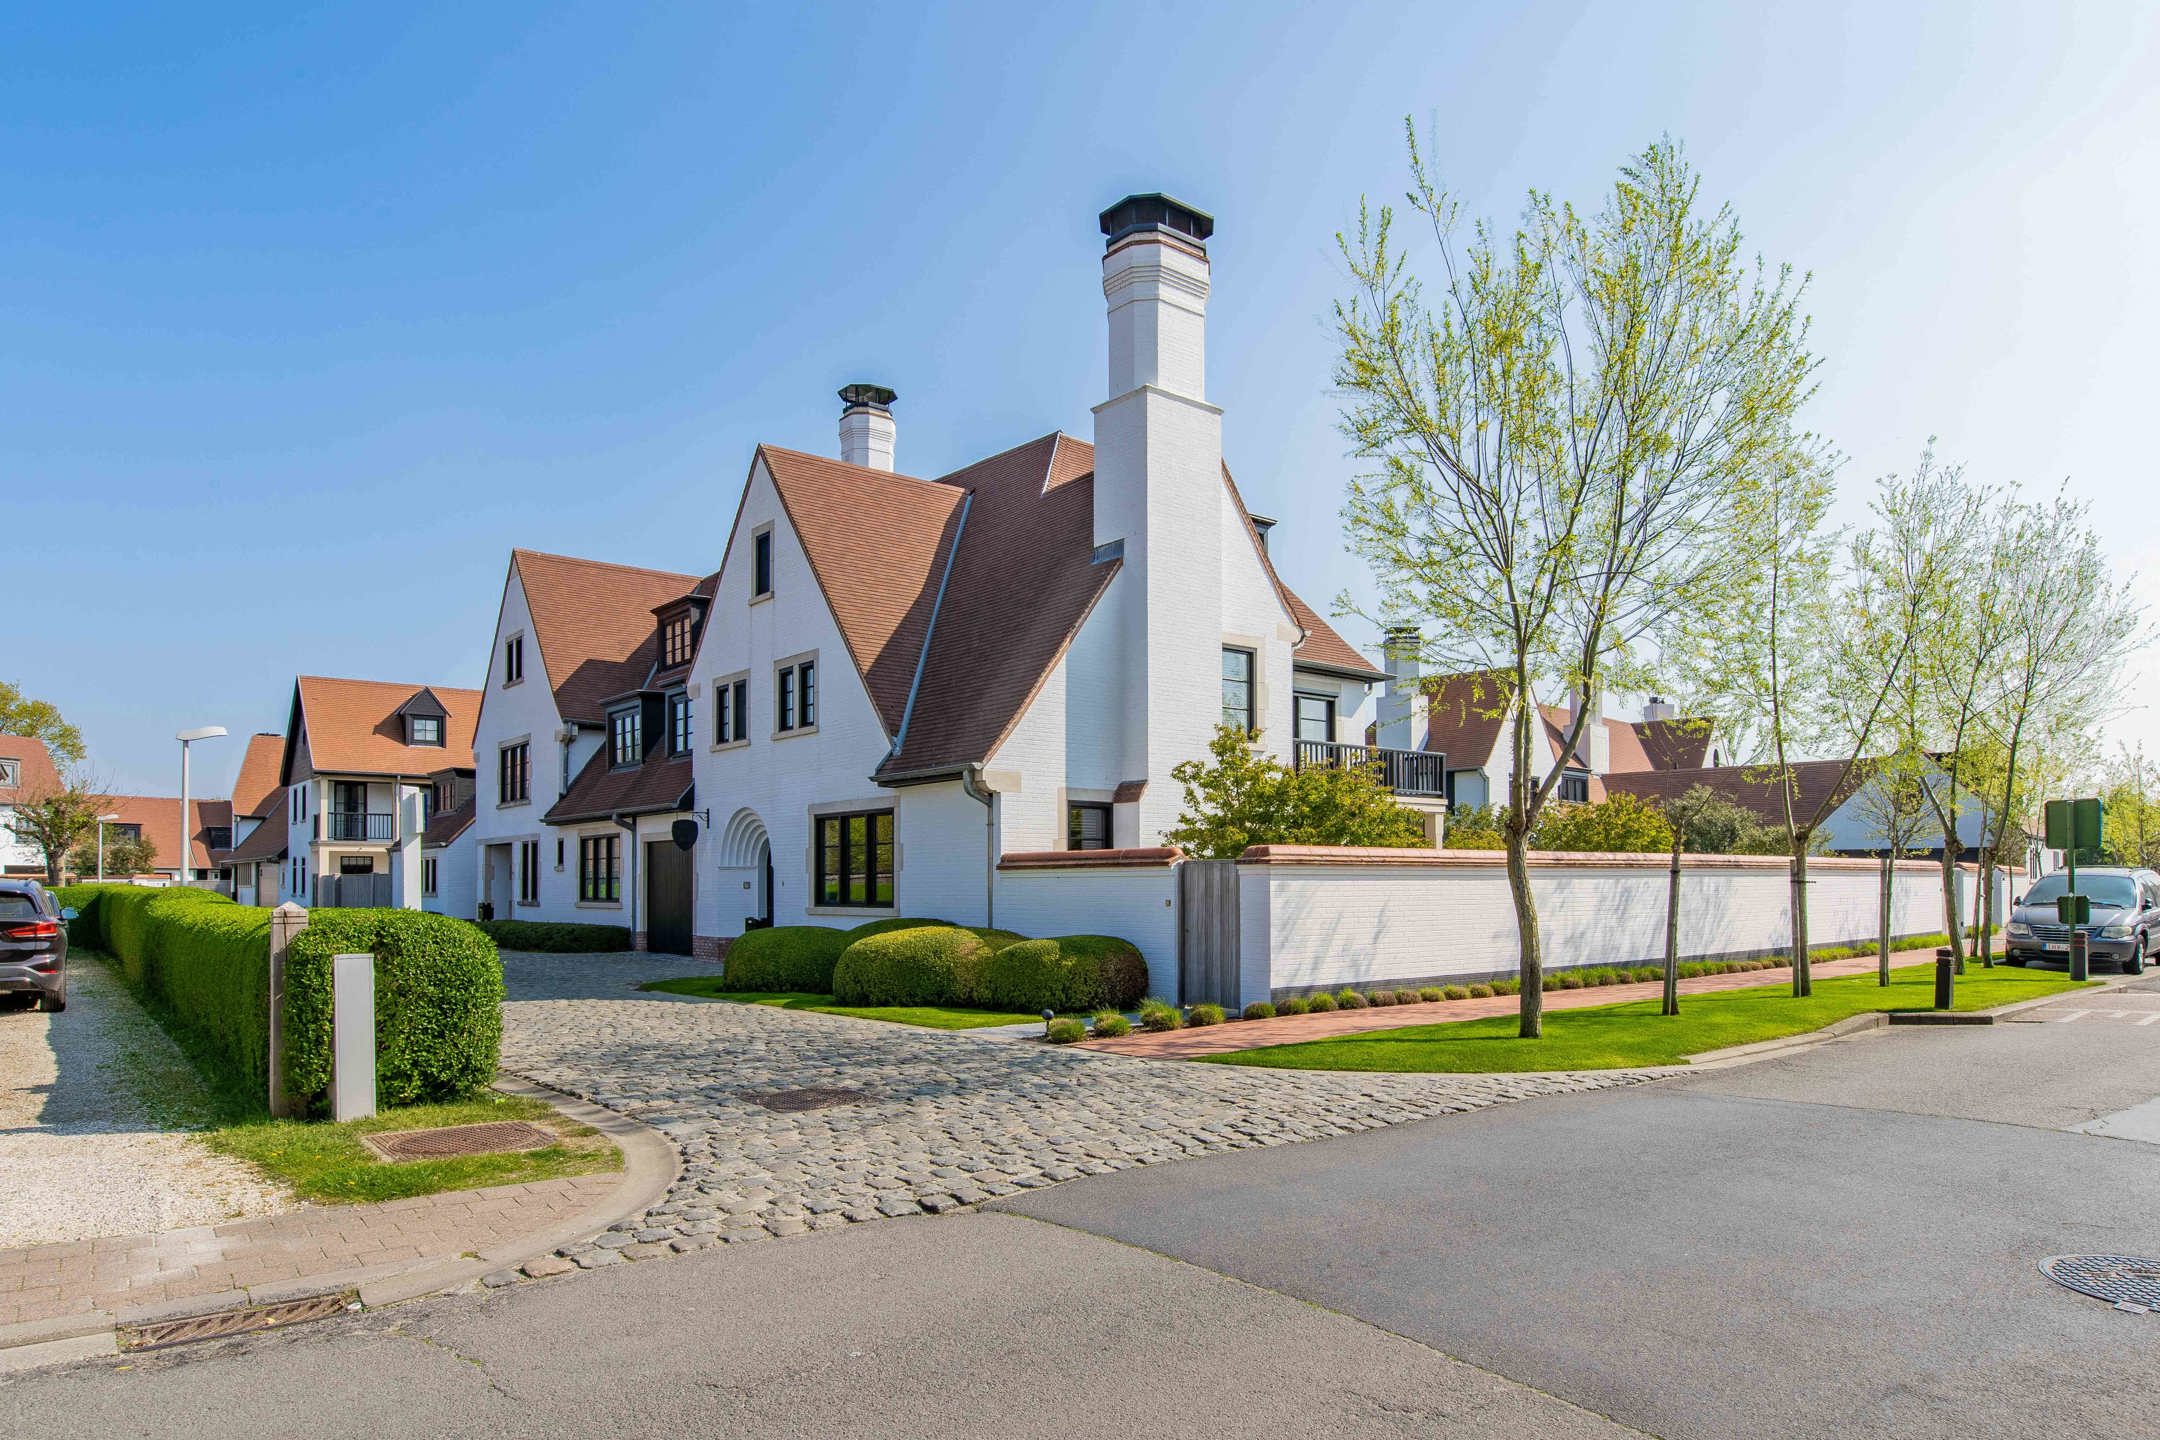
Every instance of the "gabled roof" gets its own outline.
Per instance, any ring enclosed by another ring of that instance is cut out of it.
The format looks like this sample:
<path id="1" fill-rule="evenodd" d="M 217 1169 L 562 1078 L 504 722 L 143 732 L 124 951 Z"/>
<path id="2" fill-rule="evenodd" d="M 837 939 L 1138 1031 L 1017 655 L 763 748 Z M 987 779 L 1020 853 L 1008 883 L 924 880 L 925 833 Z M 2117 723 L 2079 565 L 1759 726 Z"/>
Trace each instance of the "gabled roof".
<path id="1" fill-rule="evenodd" d="M 431 817 L 424 828 L 422 838 L 423 848 L 440 848 L 451 843 L 473 824 L 476 814 L 476 797 L 469 794 L 461 804 Z"/>
<path id="2" fill-rule="evenodd" d="M 11 803 L 43 796 L 59 789 L 60 777 L 44 741 L 33 737 L 0 734 L 0 758 L 18 760 L 18 785 L 0 787 L 0 803 Z"/>
<path id="3" fill-rule="evenodd" d="M 1608 791 L 1626 791 L 1644 799 L 1661 802 L 1677 799 L 1699 784 L 1706 786 L 1772 825 L 1783 827 L 1786 817 L 1775 767 L 1737 765 L 1616 774 L 1606 777 Z M 1824 818 L 1865 784 L 1878 762 L 1862 758 L 1839 783 L 1842 760 L 1796 761 L 1789 766 L 1795 815 L 1803 824 L 1815 818 L 1819 807 Z"/>
<path id="4" fill-rule="evenodd" d="M 1713 731 L 1712 722 L 1706 719 L 1675 718 L 1636 722 L 1630 726 L 1646 756 L 1648 768 L 1661 770 L 1702 768 L 1710 750 Z"/>
<path id="5" fill-rule="evenodd" d="M 1421 684 L 1427 699 L 1428 723 L 1421 749 L 1446 754 L 1453 769 L 1480 769 L 1492 754 L 1510 710 L 1511 684 L 1499 670 L 1483 670 L 1426 678 Z"/>
<path id="6" fill-rule="evenodd" d="M 767 445 L 758 450 L 888 737 L 899 733 L 952 542 L 958 533 L 970 470 L 940 481 L 928 481 Z M 1032 484 L 1041 485 L 1042 466 L 1034 465 Z M 992 459 L 973 471 L 998 464 Z"/>
<path id="7" fill-rule="evenodd" d="M 154 868 L 177 871 L 180 865 L 179 797 L 131 796 L 104 796 L 105 812 L 118 816 L 116 823 L 137 826 L 143 838 L 150 843 L 155 853 Z M 199 871 L 213 865 L 206 832 L 209 827 L 230 827 L 232 820 L 231 803 L 223 799 L 190 799 L 190 865 Z"/>
<path id="8" fill-rule="evenodd" d="M 267 817 L 248 835 L 238 842 L 227 857 L 227 863 L 234 864 L 283 860 L 287 854 L 288 826 L 283 816 L 274 814 Z"/>
<path id="9" fill-rule="evenodd" d="M 1333 627 L 1282 582 L 1273 565 L 1271 555 L 1225 463 L 1222 474 L 1231 499 L 1269 580 L 1305 636 L 1293 650 L 1293 666 L 1350 676 L 1369 681 L 1384 680 L 1389 677 L 1347 643 Z"/>
<path id="10" fill-rule="evenodd" d="M 693 787 L 691 760 L 688 755 L 669 757 L 651 756 L 640 764 L 617 769 L 610 764 L 608 747 L 602 745 L 579 772 L 568 789 L 543 818 L 548 825 L 607 819 L 617 816 L 656 813 L 686 808 L 692 803 Z"/>
<path id="11" fill-rule="evenodd" d="M 232 791 L 233 812 L 235 816 L 252 818 L 269 816 L 281 806 L 280 766 L 283 744 L 283 736 L 273 732 L 260 732 L 250 736 Z"/>
<path id="12" fill-rule="evenodd" d="M 287 733 L 304 739 L 311 766 L 317 774 L 423 775 L 446 766 L 471 768 L 474 731 L 482 693 L 476 690 L 301 675 L 296 682 L 293 717 Z M 443 746 L 406 745 L 401 710 L 426 688 L 446 711 Z M 280 783 L 290 783 L 293 757 L 288 753 L 281 767 Z"/>
<path id="13" fill-rule="evenodd" d="M 698 587 L 699 577 L 519 549 L 512 552 L 512 569 L 519 577 L 532 623 L 531 637 L 563 721 L 598 725 L 605 720 L 604 701 L 642 686 L 652 673 L 658 652 L 654 609 Z"/>

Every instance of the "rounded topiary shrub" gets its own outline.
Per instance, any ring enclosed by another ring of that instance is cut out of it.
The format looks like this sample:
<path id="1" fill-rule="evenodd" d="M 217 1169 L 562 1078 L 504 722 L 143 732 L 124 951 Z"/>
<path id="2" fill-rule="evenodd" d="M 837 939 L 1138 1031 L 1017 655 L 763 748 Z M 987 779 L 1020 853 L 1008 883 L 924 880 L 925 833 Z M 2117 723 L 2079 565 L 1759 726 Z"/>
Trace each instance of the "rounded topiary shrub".
<path id="1" fill-rule="evenodd" d="M 951 923 L 941 919 L 914 919 L 899 917 L 888 917 L 864 923 L 840 932 L 848 943 L 873 935 L 899 930 L 947 925 Z"/>
<path id="2" fill-rule="evenodd" d="M 1519 994 L 1521 989 L 1521 980 L 1517 978 L 1504 978 L 1492 981 L 1489 987 L 1492 994 L 1503 996 L 1514 996 Z"/>
<path id="3" fill-rule="evenodd" d="M 1196 1027 L 1218 1025 L 1225 1022 L 1226 1015 L 1222 1006 L 1211 1003 L 1202 1003 L 1191 1007 L 1187 1013 L 1187 1024 Z"/>
<path id="4" fill-rule="evenodd" d="M 847 945 L 846 932 L 822 926 L 777 926 L 750 930 L 732 942 L 723 960 L 723 982 L 727 990 L 829 993 L 833 990 L 835 964 Z"/>
<path id="5" fill-rule="evenodd" d="M 1275 1004 L 1275 1014 L 1285 1016 L 1305 1015 L 1310 1007 L 1306 998 L 1293 996 Z"/>
<path id="6" fill-rule="evenodd" d="M 833 968 L 831 990 L 838 1002 L 853 1005 L 972 1005 L 980 1002 L 984 968 L 993 950 L 974 930 L 956 926 L 922 926 L 881 932 L 847 944 Z"/>
<path id="7" fill-rule="evenodd" d="M 1134 945 L 1113 936 L 1081 935 L 994 945 L 982 973 L 981 1002 L 994 1008 L 1036 1010 L 1047 1008 L 1059 1010 L 1127 1009 L 1135 1006 L 1145 992 L 1148 977 L 1146 963 Z M 985 936 L 1001 932 L 976 932 Z"/>
<path id="8" fill-rule="evenodd" d="M 1274 1018 L 1277 1013 L 1276 1007 L 1270 1002 L 1258 1001 L 1247 1005 L 1242 1012 L 1242 1019 L 1247 1020 L 1257 1020 Z"/>
<path id="9" fill-rule="evenodd" d="M 1094 1013 L 1091 1024 L 1092 1033 L 1098 1038 L 1114 1038 L 1130 1035 L 1132 1027 L 1130 1021 L 1120 1012 L 1110 1009 L 1103 1009 Z"/>
<path id="10" fill-rule="evenodd" d="M 1337 1000 L 1332 994 L 1323 991 L 1308 997 L 1304 1002 L 1308 1012 L 1323 1013 L 1335 1011 L 1338 1007 Z"/>
<path id="11" fill-rule="evenodd" d="M 1422 987 L 1417 993 L 1418 999 L 1422 1002 L 1434 1002 L 1444 998 L 1444 990 L 1440 987 Z"/>
<path id="12" fill-rule="evenodd" d="M 1161 999 L 1149 998 L 1142 1002 L 1139 1009 L 1140 1025 L 1151 1032 L 1175 1031 L 1183 1026 L 1183 1019 L 1176 1007 Z"/>
<path id="13" fill-rule="evenodd" d="M 1442 993 L 1442 998 L 1449 1001 L 1461 1000 L 1470 998 L 1471 992 L 1467 987 L 1459 986 L 1447 986 Z"/>
<path id="14" fill-rule="evenodd" d="M 1408 989 L 1399 989 L 1394 992 L 1395 1001 L 1399 1005 L 1405 1005 L 1419 1003 L 1420 995 L 1416 990 Z"/>
<path id="15" fill-rule="evenodd" d="M 1354 1010 L 1367 1008 L 1369 1003 L 1366 997 L 1361 993 L 1351 989 L 1344 989 L 1335 996 L 1335 1008 L 1346 1010 Z"/>
<path id="16" fill-rule="evenodd" d="M 1053 1020 L 1046 1028 L 1046 1039 L 1053 1044 L 1072 1044 L 1086 1037 L 1086 1028 L 1078 1018 L 1066 1017 Z"/>
<path id="17" fill-rule="evenodd" d="M 1496 993 L 1492 984 L 1482 983 L 1467 986 L 1467 994 L 1469 998 L 1490 998 Z"/>
<path id="18" fill-rule="evenodd" d="M 1368 1005 L 1378 1007 L 1392 1007 L 1397 1003 L 1395 993 L 1390 990 L 1377 990 L 1368 994 L 1364 997 Z"/>

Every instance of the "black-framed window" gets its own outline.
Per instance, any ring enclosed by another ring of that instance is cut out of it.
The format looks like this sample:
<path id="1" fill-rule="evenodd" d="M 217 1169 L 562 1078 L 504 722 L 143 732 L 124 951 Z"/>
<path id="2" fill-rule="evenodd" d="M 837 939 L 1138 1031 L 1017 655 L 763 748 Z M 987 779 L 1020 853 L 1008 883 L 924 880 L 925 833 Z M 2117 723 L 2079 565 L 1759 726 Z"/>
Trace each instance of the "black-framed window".
<path id="1" fill-rule="evenodd" d="M 630 706 L 609 713 L 610 764 L 617 768 L 636 764 L 643 758 L 641 734 L 641 706 Z"/>
<path id="2" fill-rule="evenodd" d="M 500 747 L 498 759 L 498 803 L 505 804 L 525 801 L 530 799 L 530 748 L 528 742 L 520 741 Z"/>
<path id="3" fill-rule="evenodd" d="M 411 745 L 440 747 L 444 744 L 443 731 L 443 718 L 439 716 L 423 715 L 410 715 L 408 719 L 408 740 Z"/>
<path id="4" fill-rule="evenodd" d="M 690 753 L 693 721 L 691 695 L 686 691 L 670 693 L 667 698 L 668 752 L 672 757 Z"/>
<path id="5" fill-rule="evenodd" d="M 1099 850 L 1111 848 L 1112 822 L 1112 805 L 1101 802 L 1072 802 L 1068 808 L 1068 850 Z"/>
<path id="6" fill-rule="evenodd" d="M 1556 792 L 1556 798 L 1562 802 L 1585 803 L 1589 801 L 1589 777 L 1586 772 L 1564 771 Z"/>
<path id="7" fill-rule="evenodd" d="M 1318 694 L 1299 693 L 1294 696 L 1294 738 L 1300 741 L 1333 743 L 1336 738 L 1337 697 Z"/>
<path id="8" fill-rule="evenodd" d="M 1222 651 L 1222 679 L 1221 684 L 1222 724 L 1248 734 L 1256 729 L 1254 691 L 1255 654 L 1252 650 L 1225 646 Z"/>
<path id="9" fill-rule="evenodd" d="M 611 903 L 620 901 L 620 859 L 619 836 L 610 834 L 580 836 L 579 841 L 579 901 L 586 903 Z"/>
<path id="10" fill-rule="evenodd" d="M 851 908 L 891 908 L 894 903 L 894 812 L 888 809 L 818 817 L 814 897 L 820 906 Z"/>
<path id="11" fill-rule="evenodd" d="M 508 638 L 504 644 L 504 669 L 503 682 L 505 686 L 517 684 L 522 680 L 524 667 L 524 637 L 519 635 Z"/>
<path id="12" fill-rule="evenodd" d="M 815 660 L 805 659 L 797 664 L 799 696 L 800 728 L 813 728 L 817 722 L 817 672 Z"/>
<path id="13" fill-rule="evenodd" d="M 729 744 L 748 739 L 747 696 L 747 676 L 716 682 L 714 694 L 715 716 L 715 744 Z"/>
<path id="14" fill-rule="evenodd" d="M 375 873 L 375 858 L 371 855 L 340 855 L 339 860 L 339 875 L 371 875 Z"/>
<path id="15" fill-rule="evenodd" d="M 692 657 L 692 619 L 686 614 L 675 617 L 665 622 L 662 632 L 662 664 L 664 668 L 671 668 L 689 663 Z"/>
<path id="16" fill-rule="evenodd" d="M 207 848 L 214 851 L 231 849 L 232 844 L 232 833 L 230 827 L 222 827 L 212 826 L 205 829 L 205 843 Z"/>
<path id="17" fill-rule="evenodd" d="M 439 862 L 437 857 L 423 857 L 422 891 L 425 896 L 432 897 L 438 895 L 439 870 Z"/>
<path id="18" fill-rule="evenodd" d="M 539 902 L 540 875 L 539 846 L 538 841 L 520 841 L 518 845 L 517 903 L 526 906 L 536 906 Z"/>
<path id="19" fill-rule="evenodd" d="M 753 538 L 753 598 L 759 598 L 772 593 L 773 576 L 772 557 L 772 532 L 768 529 L 757 532 Z"/>

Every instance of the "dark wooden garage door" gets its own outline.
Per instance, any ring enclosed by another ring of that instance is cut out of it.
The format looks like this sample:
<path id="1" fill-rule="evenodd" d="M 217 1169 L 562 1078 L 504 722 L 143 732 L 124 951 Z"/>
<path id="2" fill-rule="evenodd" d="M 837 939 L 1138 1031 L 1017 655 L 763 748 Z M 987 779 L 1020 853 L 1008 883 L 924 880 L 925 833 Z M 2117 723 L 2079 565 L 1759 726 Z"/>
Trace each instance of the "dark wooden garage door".
<path id="1" fill-rule="evenodd" d="M 692 855 L 671 842 L 651 842 L 646 846 L 646 925 L 648 950 L 659 953 L 690 954 L 692 949 L 692 920 L 693 908 Z"/>

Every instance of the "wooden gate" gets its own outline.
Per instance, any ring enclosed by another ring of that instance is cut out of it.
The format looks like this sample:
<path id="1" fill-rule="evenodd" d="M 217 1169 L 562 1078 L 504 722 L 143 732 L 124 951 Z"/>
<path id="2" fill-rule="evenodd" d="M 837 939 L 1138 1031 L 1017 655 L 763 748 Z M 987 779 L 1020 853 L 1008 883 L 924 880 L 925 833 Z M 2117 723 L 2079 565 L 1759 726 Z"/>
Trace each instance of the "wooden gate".
<path id="1" fill-rule="evenodd" d="M 1216 1003 L 1230 1008 L 1237 1004 L 1240 957 L 1240 925 L 1237 862 L 1219 859 L 1215 861 L 1187 861 L 1178 866 L 1181 1004 Z"/>
<path id="2" fill-rule="evenodd" d="M 693 863 L 691 854 L 670 841 L 648 842 L 643 870 L 645 886 L 645 927 L 649 952 L 686 955 L 692 953 Z"/>

